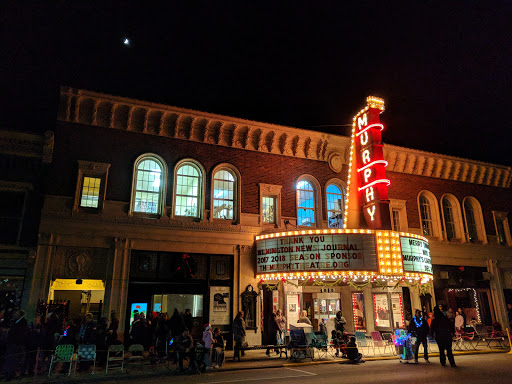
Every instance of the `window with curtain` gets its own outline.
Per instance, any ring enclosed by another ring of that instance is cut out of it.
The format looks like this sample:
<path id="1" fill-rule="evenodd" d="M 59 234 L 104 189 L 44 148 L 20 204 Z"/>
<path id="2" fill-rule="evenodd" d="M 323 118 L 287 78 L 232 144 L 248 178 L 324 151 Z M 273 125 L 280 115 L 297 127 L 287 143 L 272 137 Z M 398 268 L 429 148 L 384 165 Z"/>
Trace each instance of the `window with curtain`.
<path id="1" fill-rule="evenodd" d="M 213 206 L 213 217 L 217 219 L 234 220 L 235 193 L 236 178 L 229 170 L 223 169 L 215 173 L 214 177 Z"/>
<path id="2" fill-rule="evenodd" d="M 443 211 L 444 217 L 445 228 L 446 232 L 446 236 L 448 240 L 452 239 L 456 237 L 455 222 L 452 204 L 449 200 L 449 199 L 445 197 L 442 202 Z"/>
<path id="3" fill-rule="evenodd" d="M 327 212 L 328 224 L 329 228 L 343 228 L 344 193 L 343 189 L 338 186 L 334 184 L 329 184 L 326 189 L 326 196 Z"/>
<path id="4" fill-rule="evenodd" d="M 423 236 L 433 236 L 433 222 L 430 202 L 428 198 L 422 195 L 419 199 L 420 211 L 422 226 Z"/>
<path id="5" fill-rule="evenodd" d="M 316 226 L 315 217 L 315 191 L 313 187 L 309 181 L 305 180 L 302 180 L 297 183 L 297 187 L 296 194 L 297 192 L 298 220 L 298 226 Z"/>

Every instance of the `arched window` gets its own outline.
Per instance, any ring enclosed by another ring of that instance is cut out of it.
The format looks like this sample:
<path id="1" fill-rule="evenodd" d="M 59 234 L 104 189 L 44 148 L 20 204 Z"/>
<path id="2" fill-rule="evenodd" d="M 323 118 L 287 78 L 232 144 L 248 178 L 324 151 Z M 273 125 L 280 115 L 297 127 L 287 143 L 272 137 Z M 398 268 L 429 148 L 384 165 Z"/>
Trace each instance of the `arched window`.
<path id="1" fill-rule="evenodd" d="M 442 200 L 442 203 L 444 219 L 446 235 L 447 240 L 450 240 L 456 237 L 455 220 L 452 205 L 448 198 L 444 197 Z"/>
<path id="2" fill-rule="evenodd" d="M 213 193 L 212 204 L 213 218 L 218 219 L 238 221 L 239 220 L 240 198 L 240 192 L 239 183 L 240 175 L 236 169 L 229 165 L 220 165 L 213 170 Z"/>
<path id="3" fill-rule="evenodd" d="M 204 171 L 201 165 L 192 160 L 184 160 L 176 165 L 175 172 L 175 184 L 174 207 L 173 211 L 175 216 L 183 216 L 201 218 L 202 216 L 204 201 L 203 195 L 204 187 Z"/>
<path id="4" fill-rule="evenodd" d="M 463 205 L 465 221 L 465 227 L 467 235 L 467 240 L 471 242 L 477 242 L 487 243 L 487 237 L 485 229 L 481 207 L 477 199 L 473 197 L 469 196 L 464 198 Z"/>
<path id="5" fill-rule="evenodd" d="M 313 187 L 310 182 L 305 180 L 302 180 L 297 183 L 297 195 L 298 217 L 298 225 L 303 226 L 316 226 L 315 213 L 315 192 Z"/>
<path id="6" fill-rule="evenodd" d="M 434 236 L 433 227 L 433 223 L 432 212 L 430 203 L 429 199 L 425 196 L 421 195 L 419 199 L 422 230 L 424 236 Z"/>
<path id="7" fill-rule="evenodd" d="M 332 183 L 327 185 L 326 192 L 327 217 L 328 223 L 328 228 L 343 228 L 344 226 L 343 218 L 345 201 L 345 191 L 343 187 Z"/>
<path id="8" fill-rule="evenodd" d="M 154 215 L 162 215 L 165 203 L 165 197 L 166 175 L 167 172 L 165 163 L 162 158 L 154 154 L 146 154 L 139 157 L 134 164 L 134 168 L 132 194 L 130 209 L 130 213 L 140 213 Z"/>

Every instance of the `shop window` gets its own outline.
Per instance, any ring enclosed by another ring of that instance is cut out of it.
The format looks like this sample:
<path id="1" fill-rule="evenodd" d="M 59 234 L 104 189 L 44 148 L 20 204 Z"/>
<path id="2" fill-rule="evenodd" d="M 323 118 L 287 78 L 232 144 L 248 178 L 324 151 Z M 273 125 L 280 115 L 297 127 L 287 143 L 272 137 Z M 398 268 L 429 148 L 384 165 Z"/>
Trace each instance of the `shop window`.
<path id="1" fill-rule="evenodd" d="M 229 165 L 220 165 L 213 171 L 213 186 L 212 190 L 213 194 L 212 205 L 212 213 L 211 217 L 214 219 L 229 220 L 235 222 L 239 221 L 240 190 L 239 185 L 240 176 L 237 170 L 233 167 Z"/>
<path id="2" fill-rule="evenodd" d="M 192 160 L 184 160 L 177 164 L 175 173 L 174 182 L 175 187 L 174 192 L 174 207 L 173 211 L 175 216 L 183 216 L 197 218 L 202 218 L 204 203 L 204 170 L 200 164 Z"/>
<path id="3" fill-rule="evenodd" d="M 281 219 L 280 220 L 281 186 L 279 185 L 274 185 L 259 183 L 260 195 L 260 205 L 261 203 L 260 212 L 260 220 L 263 225 L 271 225 L 279 227 Z"/>
<path id="4" fill-rule="evenodd" d="M 162 158 L 154 154 L 146 154 L 139 157 L 134 164 L 132 194 L 130 209 L 130 214 L 145 214 L 151 217 L 158 217 L 164 215 L 166 180 L 167 168 Z"/>
<path id="5" fill-rule="evenodd" d="M 328 228 L 344 228 L 344 223 L 343 216 L 346 196 L 345 193 L 345 189 L 338 183 L 328 183 L 326 190 L 326 200 L 327 212 Z"/>
<path id="6" fill-rule="evenodd" d="M 83 211 L 84 212 L 100 212 L 103 208 L 106 190 L 106 186 L 110 164 L 85 161 L 78 160 L 78 166 L 79 170 L 78 173 L 73 212 Z"/>
<path id="7" fill-rule="evenodd" d="M 439 216 L 439 211 L 436 198 L 431 192 L 427 191 L 423 191 L 419 194 L 418 201 L 419 209 L 421 226 L 422 234 L 428 237 L 435 237 L 442 238 L 441 234 Z"/>
<path id="8" fill-rule="evenodd" d="M 473 197 L 466 197 L 463 202 L 466 230 L 467 240 L 471 242 L 479 242 L 486 243 L 487 241 L 483 219 L 481 207 L 478 201 Z"/>
<path id="9" fill-rule="evenodd" d="M 497 242 L 501 245 L 512 245 L 511 235 L 510 230 L 508 218 L 506 212 L 493 211 L 495 225 L 496 231 L 496 236 Z"/>
<path id="10" fill-rule="evenodd" d="M 27 191 L 15 188 L 1 189 L 0 190 L 0 244 L 11 245 L 18 245 L 20 241 L 22 231 L 25 208 L 27 196 Z M 0 183 L 0 188 L 3 186 Z"/>
<path id="11" fill-rule="evenodd" d="M 317 200 L 318 196 L 317 192 L 319 188 L 318 182 L 311 176 L 302 176 L 296 184 L 297 206 L 297 222 L 298 226 L 305 226 L 314 227 L 318 226 L 318 220 L 321 216 L 319 211 L 321 206 Z"/>

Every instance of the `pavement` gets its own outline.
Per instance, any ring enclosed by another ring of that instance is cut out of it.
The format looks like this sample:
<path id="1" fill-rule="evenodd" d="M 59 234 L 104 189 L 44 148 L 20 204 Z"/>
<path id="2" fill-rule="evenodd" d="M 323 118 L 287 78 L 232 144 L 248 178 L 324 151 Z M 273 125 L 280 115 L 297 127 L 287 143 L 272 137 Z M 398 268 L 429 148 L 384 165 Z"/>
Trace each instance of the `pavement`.
<path id="1" fill-rule="evenodd" d="M 151 365 L 148 361 L 143 367 L 140 363 L 130 364 L 125 364 L 125 368 L 122 374 L 119 369 L 109 369 L 109 373 L 105 375 L 105 367 L 96 367 L 95 374 L 87 373 L 80 373 L 68 375 L 55 372 L 50 379 L 47 375 L 40 375 L 33 377 L 26 377 L 18 378 L 12 381 L 18 383 L 63 383 L 137 381 L 168 376 L 202 376 L 197 374 L 180 373 L 175 365 L 163 363 Z M 261 370 L 275 368 L 285 368 L 292 369 L 300 367 L 314 366 L 326 364 L 348 364 L 349 360 L 328 355 L 319 357 L 317 353 L 314 360 L 309 358 L 296 360 L 281 358 L 273 353 L 270 357 L 265 354 L 265 350 L 253 350 L 246 353 L 239 363 L 232 358 L 232 351 L 226 351 L 226 361 L 223 367 L 208 371 L 208 376 L 217 372 L 229 372 L 251 370 Z M 509 352 L 509 349 L 485 348 L 474 350 L 453 351 L 455 356 L 501 354 Z M 379 355 L 379 354 L 372 355 L 372 351 L 368 350 L 364 357 L 366 361 L 398 360 L 396 354 Z M 435 361 L 431 359 L 440 355 L 433 349 L 429 354 L 429 360 Z M 420 348 L 420 363 L 422 354 L 422 348 Z M 512 363 L 512 351 L 509 359 Z"/>

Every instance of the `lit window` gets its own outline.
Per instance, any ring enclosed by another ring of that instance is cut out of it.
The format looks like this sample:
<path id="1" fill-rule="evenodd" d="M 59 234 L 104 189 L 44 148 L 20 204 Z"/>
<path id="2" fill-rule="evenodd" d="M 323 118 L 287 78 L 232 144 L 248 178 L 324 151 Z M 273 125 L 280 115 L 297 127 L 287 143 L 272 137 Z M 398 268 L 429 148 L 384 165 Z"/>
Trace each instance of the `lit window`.
<path id="1" fill-rule="evenodd" d="M 234 216 L 235 192 L 235 177 L 230 171 L 223 169 L 215 173 L 214 178 L 213 217 L 217 219 L 233 220 Z"/>
<path id="2" fill-rule="evenodd" d="M 455 238 L 456 231 L 455 226 L 455 222 L 453 210 L 451 202 L 447 198 L 443 198 L 442 203 L 444 218 L 445 228 L 446 232 L 446 236 L 448 240 Z"/>
<path id="3" fill-rule="evenodd" d="M 202 176 L 199 170 L 193 165 L 188 163 L 179 167 L 176 177 L 175 214 L 177 216 L 184 216 L 199 217 L 199 207 L 201 207 L 202 185 Z"/>
<path id="4" fill-rule="evenodd" d="M 98 205 L 100 193 L 101 178 L 84 177 L 82 188 L 82 193 L 80 205 L 82 207 L 94 208 L 98 208 Z"/>
<path id="5" fill-rule="evenodd" d="M 423 235 L 426 236 L 433 236 L 433 223 L 431 209 L 430 201 L 426 197 L 422 195 L 419 199 L 420 207 L 420 212 L 422 225 Z"/>
<path id="6" fill-rule="evenodd" d="M 134 165 L 134 170 L 132 195 L 130 209 L 130 213 L 156 215 L 164 214 L 166 178 L 166 164 L 160 157 L 154 154 L 145 154 L 138 158 Z"/>
<path id="7" fill-rule="evenodd" d="M 392 218 L 393 230 L 396 231 L 401 231 L 400 220 L 400 210 L 398 209 L 392 209 Z"/>
<path id="8" fill-rule="evenodd" d="M 343 228 L 343 218 L 344 196 L 344 192 L 341 188 L 333 184 L 327 185 L 326 194 L 327 210 L 328 226 L 331 228 Z"/>
<path id="9" fill-rule="evenodd" d="M 275 199 L 274 197 L 264 196 L 262 199 L 262 219 L 264 223 L 267 223 L 274 224 L 276 219 Z"/>
<path id="10" fill-rule="evenodd" d="M 473 205 L 469 199 L 465 199 L 464 204 L 464 208 L 466 220 L 466 227 L 469 241 L 474 242 L 478 240 L 478 236 L 477 227 L 475 216 L 475 211 Z"/>
<path id="11" fill-rule="evenodd" d="M 298 220 L 298 226 L 315 226 L 315 191 L 313 187 L 310 182 L 305 180 L 302 180 L 297 183 L 297 190 Z"/>

